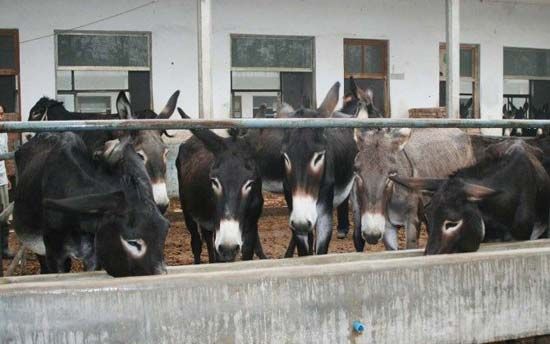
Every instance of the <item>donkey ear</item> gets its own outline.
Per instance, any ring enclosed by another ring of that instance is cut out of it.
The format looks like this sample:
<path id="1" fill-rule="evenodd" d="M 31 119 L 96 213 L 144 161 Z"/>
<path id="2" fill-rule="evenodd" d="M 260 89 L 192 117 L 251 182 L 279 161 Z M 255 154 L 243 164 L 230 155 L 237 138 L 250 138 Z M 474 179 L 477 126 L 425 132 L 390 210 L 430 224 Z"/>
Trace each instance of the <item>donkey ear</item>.
<path id="1" fill-rule="evenodd" d="M 463 188 L 464 192 L 467 196 L 468 201 L 473 202 L 479 202 L 498 193 L 496 190 L 477 184 L 466 183 Z"/>
<path id="2" fill-rule="evenodd" d="M 177 90 L 169 99 L 163 110 L 161 111 L 157 117 L 157 119 L 169 119 L 172 115 L 174 111 L 176 108 L 178 98 L 180 94 L 180 90 Z"/>
<path id="3" fill-rule="evenodd" d="M 409 141 L 410 137 L 411 137 L 412 131 L 410 128 L 400 128 L 402 129 L 394 130 L 392 132 L 392 145 L 395 150 L 395 151 L 399 151 L 403 150 Z"/>
<path id="4" fill-rule="evenodd" d="M 92 215 L 94 214 L 113 213 L 122 214 L 127 208 L 127 204 L 124 192 L 119 190 L 114 192 L 93 194 L 71 197 L 60 199 L 52 199 L 48 198 L 44 199 L 42 203 L 45 208 L 67 212 Z"/>
<path id="5" fill-rule="evenodd" d="M 189 117 L 182 109 L 178 107 L 177 109 L 179 114 L 182 119 L 190 119 L 190 115 Z"/>
<path id="6" fill-rule="evenodd" d="M 203 143 L 207 150 L 211 152 L 216 155 L 226 149 L 227 147 L 222 137 L 219 136 L 210 130 L 208 129 L 189 129 L 194 135 L 196 137 Z M 190 117 L 180 108 L 177 109 L 182 119 L 189 119 Z"/>
<path id="7" fill-rule="evenodd" d="M 99 158 L 106 162 L 109 165 L 113 166 L 118 163 L 122 159 L 125 147 L 129 144 L 131 138 L 129 135 L 125 135 L 120 138 L 112 140 L 106 141 L 101 149 L 94 151 L 94 158 Z"/>
<path id="8" fill-rule="evenodd" d="M 433 193 L 437 191 L 443 184 L 447 179 L 420 178 L 403 178 L 396 176 L 390 176 L 389 179 L 400 185 L 412 190 L 421 192 L 426 193 Z"/>
<path id="9" fill-rule="evenodd" d="M 358 99 L 360 98 L 358 93 L 358 87 L 354 78 L 352 77 L 354 76 L 350 76 L 349 80 L 350 86 L 350 92 Z"/>
<path id="10" fill-rule="evenodd" d="M 335 109 L 339 99 L 339 95 L 340 83 L 336 82 L 331 88 L 328 92 L 323 102 L 317 110 L 320 113 L 321 117 L 327 118 L 331 116 Z"/>
<path id="11" fill-rule="evenodd" d="M 135 119 L 135 117 L 129 101 L 124 91 L 120 91 L 116 102 L 118 114 L 120 118 L 121 119 L 126 120 Z"/>

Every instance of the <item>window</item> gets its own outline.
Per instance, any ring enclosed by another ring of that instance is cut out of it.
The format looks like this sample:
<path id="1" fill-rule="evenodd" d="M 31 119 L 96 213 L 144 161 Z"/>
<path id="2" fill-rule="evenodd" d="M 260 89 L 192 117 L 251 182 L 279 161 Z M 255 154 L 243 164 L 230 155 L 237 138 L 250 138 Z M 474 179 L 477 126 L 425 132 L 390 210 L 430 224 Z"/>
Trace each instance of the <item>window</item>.
<path id="1" fill-rule="evenodd" d="M 291 36 L 231 35 L 231 66 L 232 117 L 252 117 L 262 104 L 267 106 L 266 116 L 273 116 L 280 101 L 285 102 L 296 108 L 314 106 L 313 88 L 314 56 L 314 41 L 312 37 Z"/>
<path id="2" fill-rule="evenodd" d="M 20 90 L 19 86 L 20 82 L 19 73 L 19 41 L 18 30 L 0 30 L 0 104 L 3 104 L 7 119 L 14 120 L 20 120 L 20 110 L 19 106 L 20 102 L 19 92 Z"/>
<path id="3" fill-rule="evenodd" d="M 504 104 L 507 112 L 513 113 L 518 110 L 525 109 L 525 118 L 546 118 L 550 113 L 550 50 L 522 48 L 504 47 L 504 65 L 503 69 L 504 77 Z"/>
<path id="4" fill-rule="evenodd" d="M 57 99 L 63 101 L 69 111 L 99 113 L 109 113 L 116 112 L 116 99 L 119 91 L 125 91 L 129 93 L 134 109 L 139 110 L 151 109 L 151 33 L 133 32 L 56 32 L 56 73 Z"/>
<path id="5" fill-rule="evenodd" d="M 460 47 L 460 118 L 479 118 L 480 109 L 479 98 L 479 47 L 476 45 L 470 45 L 462 44 Z M 440 44 L 440 65 L 440 81 L 439 85 L 440 93 L 440 107 L 446 106 L 446 90 L 447 68 L 447 59 L 446 44 Z"/>
<path id="6" fill-rule="evenodd" d="M 388 41 L 379 40 L 344 39 L 344 90 L 346 94 L 349 90 L 349 77 L 353 76 L 358 86 L 364 89 L 371 88 L 374 94 L 374 105 L 384 114 L 388 116 L 390 112 L 389 93 L 388 86 Z"/>

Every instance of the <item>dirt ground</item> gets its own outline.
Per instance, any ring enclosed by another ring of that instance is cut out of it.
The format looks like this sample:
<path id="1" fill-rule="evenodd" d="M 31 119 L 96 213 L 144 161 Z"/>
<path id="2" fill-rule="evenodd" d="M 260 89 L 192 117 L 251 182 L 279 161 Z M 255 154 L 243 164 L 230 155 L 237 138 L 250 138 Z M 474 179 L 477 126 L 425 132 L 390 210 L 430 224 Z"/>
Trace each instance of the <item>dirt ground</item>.
<path id="1" fill-rule="evenodd" d="M 291 234 L 288 225 L 288 212 L 283 196 L 266 193 L 263 214 L 259 224 L 261 240 L 265 254 L 271 259 L 279 259 L 284 257 Z M 165 246 L 165 257 L 167 265 L 184 265 L 194 263 L 190 245 L 190 236 L 184 224 L 182 212 L 177 199 L 171 200 L 171 206 L 166 215 L 171 223 L 170 231 Z M 337 239 L 336 234 L 336 220 L 335 220 L 333 236 L 329 248 L 329 253 L 355 252 L 351 231 L 345 239 Z M 23 274 L 39 274 L 39 265 L 33 254 L 28 254 Z M 13 231 L 10 235 L 10 247 L 11 251 L 17 251 L 19 244 Z M 375 246 L 366 245 L 366 252 L 373 252 L 385 250 L 381 243 Z M 404 231 L 400 231 L 399 236 L 400 247 L 404 249 L 405 243 Z M 203 244 L 202 262 L 207 264 L 208 258 L 206 248 Z M 420 239 L 420 246 L 424 247 L 427 239 L 426 234 L 422 231 Z M 72 271 L 82 271 L 82 265 L 77 261 L 73 266 Z M 3 260 L 4 272 L 8 269 L 9 260 Z M 15 272 L 16 275 L 22 274 L 18 268 Z"/>

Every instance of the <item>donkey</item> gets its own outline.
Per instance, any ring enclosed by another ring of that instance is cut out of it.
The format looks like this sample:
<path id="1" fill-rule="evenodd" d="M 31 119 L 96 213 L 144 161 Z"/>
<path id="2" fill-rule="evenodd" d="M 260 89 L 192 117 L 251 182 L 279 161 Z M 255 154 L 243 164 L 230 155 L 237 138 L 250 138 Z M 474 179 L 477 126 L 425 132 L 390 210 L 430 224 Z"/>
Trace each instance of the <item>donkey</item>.
<path id="1" fill-rule="evenodd" d="M 180 200 L 186 225 L 191 235 L 191 242 L 195 265 L 200 263 L 200 257 L 202 249 L 202 239 L 206 242 L 210 262 L 233 262 L 241 251 L 243 260 L 252 260 L 255 249 L 259 249 L 259 258 L 265 258 L 261 249 L 258 234 L 258 221 L 263 208 L 262 181 L 260 171 L 254 159 L 251 148 L 235 131 L 230 131 L 231 137 L 223 139 L 208 129 L 191 130 L 194 136 L 181 145 L 176 163 L 178 174 Z M 177 108 L 183 119 L 189 118 L 182 110 Z"/>
<path id="2" fill-rule="evenodd" d="M 356 117 L 361 109 L 361 104 L 365 104 L 370 119 L 371 118 L 380 118 L 384 117 L 381 111 L 374 105 L 374 93 L 372 89 L 368 88 L 364 90 L 359 87 L 353 77 L 349 77 L 350 91 L 343 96 L 343 105 L 338 114 L 341 117 L 346 117 L 351 118 Z"/>
<path id="3" fill-rule="evenodd" d="M 159 211 L 154 201 L 151 183 L 141 159 L 129 143 L 129 137 L 107 142 L 102 150 L 98 151 L 94 159 L 80 137 L 73 132 L 60 133 L 42 133 L 35 136 L 17 151 L 15 157 L 18 173 L 18 186 L 16 191 L 13 216 L 16 232 L 23 244 L 38 255 L 42 273 L 70 272 L 71 258 L 83 259 L 86 270 L 90 271 L 103 267 L 111 275 L 116 277 L 165 273 L 163 250 L 169 224 Z"/>
<path id="4" fill-rule="evenodd" d="M 341 205 L 347 199 L 353 184 L 353 161 L 357 151 L 351 129 L 324 129 L 300 128 L 286 131 L 283 141 L 282 150 L 284 173 L 283 185 L 286 200 L 291 213 L 289 223 L 293 236 L 286 254 L 287 258 L 292 255 L 296 245 L 300 256 L 311 254 L 327 254 L 332 232 L 332 215 L 333 207 Z M 333 113 L 338 101 L 339 85 L 338 81 L 329 91 L 325 99 L 317 110 L 301 109 L 293 113 L 291 117 L 300 118 L 315 118 L 330 117 Z M 314 231 L 316 237 L 314 250 Z"/>
<path id="5" fill-rule="evenodd" d="M 176 91 L 170 98 L 161 113 L 157 115 L 150 110 L 143 111 L 135 113 L 132 108 L 124 92 L 120 92 L 116 101 L 118 114 L 95 114 L 71 112 L 67 111 L 61 102 L 44 97 L 40 99 L 30 111 L 29 120 L 93 120 L 118 119 L 129 120 L 141 118 L 149 119 L 153 118 L 160 119 L 168 119 L 174 112 L 180 92 Z M 168 148 L 162 140 L 163 131 L 151 130 L 132 131 L 131 142 L 137 152 L 143 160 L 152 183 L 155 201 L 163 214 L 170 204 L 166 184 L 166 167 Z M 122 133 L 106 131 L 79 132 L 90 151 L 101 150 L 105 142 L 117 138 Z"/>
<path id="6" fill-rule="evenodd" d="M 474 163 L 475 158 L 469 135 L 458 129 L 422 129 L 412 130 L 406 128 L 390 130 L 366 130 L 356 129 L 354 135 L 359 151 L 354 161 L 355 184 L 351 194 L 351 201 L 355 223 L 354 240 L 355 250 L 362 253 L 366 242 L 373 245 L 382 239 L 387 250 L 398 250 L 397 228 L 406 227 L 407 248 L 417 248 L 417 243 L 419 226 L 422 219 L 423 201 L 420 195 L 392 182 L 391 177 L 398 175 L 405 176 L 444 177 L 457 169 Z M 368 116 L 366 108 L 364 106 L 358 117 L 363 119 Z"/>
<path id="7" fill-rule="evenodd" d="M 392 177 L 394 181 L 412 189 L 432 193 L 431 204 L 427 210 L 427 216 L 430 234 L 425 254 L 439 254 L 477 251 L 482 241 L 498 241 L 538 239 L 548 228 L 548 219 L 550 204 L 550 178 L 539 161 L 542 157 L 542 152 L 520 140 L 501 142 L 488 147 L 486 157 L 474 166 L 458 170 L 448 178 L 438 179 L 406 178 Z"/>

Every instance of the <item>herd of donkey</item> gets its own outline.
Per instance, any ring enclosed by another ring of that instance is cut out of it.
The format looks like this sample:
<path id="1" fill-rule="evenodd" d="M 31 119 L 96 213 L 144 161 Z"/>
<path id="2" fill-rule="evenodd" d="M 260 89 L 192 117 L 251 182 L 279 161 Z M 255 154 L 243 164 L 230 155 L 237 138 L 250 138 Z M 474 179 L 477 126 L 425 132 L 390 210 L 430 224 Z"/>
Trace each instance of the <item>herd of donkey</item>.
<path id="1" fill-rule="evenodd" d="M 372 245 L 382 241 L 388 250 L 398 250 L 398 230 L 405 230 L 407 248 L 417 248 L 420 228 L 423 223 L 429 232 L 425 254 L 442 254 L 477 251 L 482 242 L 538 239 L 548 236 L 550 196 L 550 138 L 543 135 L 531 138 L 471 135 L 460 129 L 391 129 L 296 128 L 231 130 L 223 137 L 208 129 L 192 129 L 193 136 L 181 144 L 176 162 L 181 206 L 187 228 L 191 235 L 191 245 L 195 263 L 199 264 L 203 243 L 207 246 L 209 262 L 229 262 L 238 259 L 265 258 L 258 235 L 258 223 L 263 207 L 262 191 L 283 193 L 289 210 L 288 224 L 293 236 L 285 256 L 327 254 L 332 234 L 334 208 L 337 208 L 338 236 L 344 238 L 349 230 L 348 208 L 351 204 L 354 227 L 352 234 L 356 251 L 363 252 L 366 243 Z M 31 138 L 15 152 L 18 179 L 14 196 L 13 223 L 18 239 L 38 256 L 42 273 L 69 272 L 72 259 L 82 259 L 86 271 L 104 269 L 114 277 L 166 273 L 163 250 L 170 224 L 163 215 L 169 204 L 166 181 L 167 148 L 163 140 L 164 130 L 39 133 Z M 350 79 L 350 92 L 344 95 L 342 108 L 338 110 L 340 83 L 335 84 L 317 109 L 295 109 L 284 103 L 277 109 L 276 118 L 369 118 L 381 116 L 374 104 L 372 91 L 361 89 Z M 150 111 L 134 112 L 123 91 L 117 99 L 117 115 L 88 114 L 68 112 L 61 102 L 46 98 L 40 99 L 30 112 L 29 120 L 122 119 L 169 119 L 176 109 L 179 91 L 173 94 L 161 114 Z M 178 107 L 179 115 L 184 119 L 190 118 Z M 255 116 L 264 116 L 262 109 Z"/>

